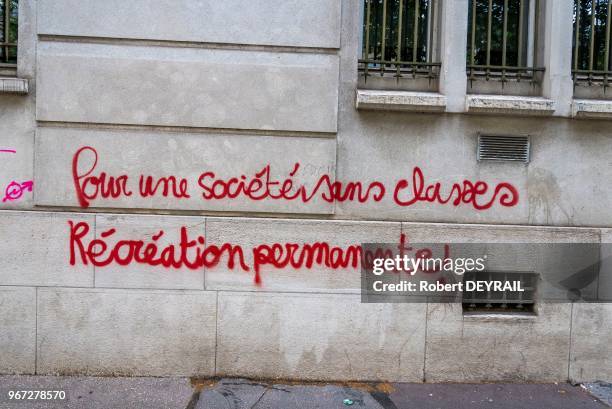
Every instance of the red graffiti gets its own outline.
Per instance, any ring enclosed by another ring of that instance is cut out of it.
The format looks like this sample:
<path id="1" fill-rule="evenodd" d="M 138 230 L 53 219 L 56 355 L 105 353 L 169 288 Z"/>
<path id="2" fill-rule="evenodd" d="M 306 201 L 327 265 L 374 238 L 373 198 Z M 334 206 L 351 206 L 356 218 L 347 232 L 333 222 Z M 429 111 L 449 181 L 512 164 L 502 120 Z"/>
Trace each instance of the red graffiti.
<path id="1" fill-rule="evenodd" d="M 73 180 L 80 206 L 84 208 L 89 207 L 90 200 L 96 199 L 99 195 L 104 198 L 117 198 L 122 195 L 131 197 L 132 193 L 127 187 L 128 175 L 122 175 L 118 177 L 108 176 L 105 171 L 96 176 L 91 175 L 95 169 L 98 163 L 98 153 L 93 147 L 86 146 L 81 148 L 75 153 L 72 163 L 72 170 Z M 81 157 L 85 152 L 90 152 L 93 156 L 93 162 L 87 171 L 80 173 Z"/>
<path id="2" fill-rule="evenodd" d="M 316 198 L 330 203 L 346 201 L 364 203 L 371 201 L 380 202 L 385 196 L 388 189 L 383 182 L 339 181 L 327 174 L 320 175 L 314 184 L 307 186 L 294 180 L 301 168 L 300 163 L 296 163 L 287 177 L 278 179 L 272 176 L 271 166 L 268 164 L 251 176 L 243 175 L 226 178 L 218 178 L 215 172 L 209 171 L 202 172 L 197 181 L 203 200 L 228 200 L 242 198 L 254 201 L 269 200 L 299 201 L 307 203 Z M 519 200 L 518 190 L 510 183 L 502 182 L 491 188 L 486 182 L 465 180 L 460 183 L 454 183 L 445 190 L 440 182 L 428 184 L 420 167 L 413 167 L 411 183 L 406 179 L 401 179 L 395 183 L 392 200 L 396 205 L 404 207 L 413 205 L 419 202 L 459 205 L 468 204 L 477 210 L 487 210 L 497 203 L 505 207 L 515 206 Z M 81 207 L 87 208 L 92 200 L 99 198 L 114 199 L 131 196 L 132 192 L 128 186 L 129 178 L 126 174 L 112 176 L 103 171 L 94 175 L 98 162 L 98 153 L 92 146 L 81 147 L 75 154 L 72 163 L 72 174 L 77 198 Z M 188 180 L 173 175 L 159 178 L 140 174 L 137 194 L 144 198 L 158 195 L 180 199 L 190 199 Z M 85 153 L 90 155 L 89 166 L 83 164 Z"/>
<path id="3" fill-rule="evenodd" d="M 112 236 L 116 233 L 116 229 L 112 228 L 100 233 L 100 238 L 94 239 L 86 244 L 83 240 L 91 230 L 88 223 L 69 221 L 70 229 L 70 264 L 75 266 L 78 256 L 84 265 L 91 264 L 98 267 L 108 266 L 113 263 L 124 266 L 134 263 L 178 269 L 184 267 L 195 270 L 204 267 L 213 267 L 217 265 L 224 254 L 228 254 L 228 268 L 233 269 L 237 258 L 239 265 L 246 271 L 250 271 L 244 260 L 244 255 L 240 246 L 233 246 L 229 244 L 218 246 L 206 244 L 204 236 L 199 236 L 195 239 L 189 239 L 187 227 L 181 227 L 181 239 L 178 245 L 172 244 L 162 248 L 158 248 L 157 241 L 166 233 L 162 230 L 147 243 L 143 240 L 120 240 L 111 247 L 105 240 Z"/>
<path id="4" fill-rule="evenodd" d="M 106 241 L 117 232 L 113 227 L 100 233 L 99 237 L 86 242 L 85 238 L 91 230 L 88 222 L 77 222 L 69 221 L 70 231 L 70 265 L 76 265 L 78 259 L 84 265 L 91 265 L 102 267 L 114 264 L 125 266 L 133 263 L 177 269 L 185 267 L 189 269 L 212 268 L 218 265 L 223 257 L 227 257 L 227 267 L 232 270 L 237 266 L 244 271 L 252 271 L 246 261 L 242 246 L 225 243 L 220 246 L 207 243 L 205 237 L 199 235 L 194 239 L 189 238 L 187 227 L 181 227 L 181 236 L 180 243 L 159 248 L 157 242 L 165 233 L 162 229 L 147 242 L 143 240 L 120 240 L 111 246 Z M 261 244 L 252 249 L 254 278 L 256 285 L 261 283 L 260 273 L 263 266 L 267 265 L 277 268 L 282 268 L 289 265 L 295 268 L 312 268 L 314 264 L 335 268 L 358 267 L 361 254 L 361 246 L 350 246 L 346 249 L 322 242 L 310 244 L 285 243 Z"/>
<path id="5" fill-rule="evenodd" d="M 480 210 L 489 209 L 496 202 L 497 197 L 500 193 L 499 202 L 502 206 L 511 207 L 517 205 L 519 198 L 519 194 L 515 187 L 508 183 L 504 182 L 498 184 L 495 188 L 493 193 L 488 200 L 483 203 L 479 203 L 478 199 L 489 192 L 489 187 L 487 183 L 482 181 L 478 181 L 474 183 L 468 180 L 464 180 L 462 184 L 458 183 L 454 183 L 445 198 L 441 191 L 441 183 L 437 183 L 425 186 L 423 171 L 419 167 L 415 167 L 413 173 L 412 196 L 409 196 L 405 199 L 400 198 L 403 191 L 409 187 L 409 182 L 405 179 L 398 182 L 395 188 L 394 195 L 394 202 L 401 206 L 411 206 L 417 202 L 422 201 L 434 203 L 445 204 L 451 201 L 454 206 L 458 206 L 462 203 L 471 204 L 475 209 Z"/>
<path id="6" fill-rule="evenodd" d="M 142 197 L 155 196 L 160 188 L 163 196 L 166 197 L 171 195 L 176 198 L 191 198 L 187 191 L 188 184 L 186 179 L 177 180 L 176 176 L 162 177 L 156 181 L 152 176 L 147 176 L 141 175 L 139 182 L 139 192 Z"/>
<path id="7" fill-rule="evenodd" d="M 413 249 L 408 243 L 405 234 L 401 234 L 398 248 L 400 256 L 389 248 L 363 248 L 358 243 L 344 247 L 332 245 L 326 242 L 302 243 L 284 243 L 258 244 L 251 249 L 252 261 L 250 265 L 241 245 L 226 243 L 219 245 L 208 243 L 204 236 L 190 237 L 187 227 L 180 227 L 180 242 L 175 244 L 158 245 L 158 240 L 166 234 L 162 229 L 148 240 L 113 240 L 117 229 L 111 228 L 99 233 L 97 238 L 89 240 L 87 238 L 92 229 L 87 222 L 77 222 L 69 221 L 70 233 L 69 263 L 73 266 L 80 262 L 84 265 L 92 264 L 97 267 L 104 267 L 113 264 L 121 266 L 136 264 L 159 266 L 170 269 L 186 268 L 193 270 L 204 268 L 211 269 L 219 265 L 224 261 L 228 269 L 233 270 L 237 268 L 245 272 L 253 272 L 253 279 L 256 285 L 262 285 L 261 274 L 265 268 L 280 269 L 290 268 L 297 269 L 311 269 L 316 266 L 324 267 L 335 270 L 346 269 L 372 268 L 373 259 L 403 257 L 406 252 L 414 251 L 415 258 L 431 258 L 433 254 L 430 249 Z M 449 247 L 445 246 L 444 258 L 450 258 Z M 425 273 L 431 273 L 439 271 L 420 269 Z M 408 273 L 412 270 L 401 270 Z M 114 244 L 108 243 L 112 239 Z"/>
<path id="8" fill-rule="evenodd" d="M 385 196 L 385 187 L 381 182 L 375 181 L 368 184 L 366 189 L 363 182 L 353 182 L 343 183 L 339 181 L 332 182 L 331 177 L 326 174 L 322 175 L 311 190 L 303 185 L 296 187 L 292 178 L 298 173 L 301 165 L 297 162 L 287 178 L 282 181 L 271 179 L 271 172 L 270 165 L 267 165 L 249 180 L 244 174 L 240 178 L 234 177 L 224 180 L 215 178 L 215 172 L 205 172 L 200 175 L 198 182 L 203 191 L 202 196 L 205 200 L 233 199 L 242 196 L 255 201 L 267 199 L 292 201 L 297 200 L 307 203 L 315 197 L 320 197 L 325 201 L 330 203 L 356 200 L 361 203 L 367 202 L 370 198 L 377 202 Z"/>
<path id="9" fill-rule="evenodd" d="M 84 208 L 88 208 L 91 201 L 99 197 L 107 199 L 116 199 L 122 196 L 130 197 L 133 193 L 128 186 L 129 175 L 112 176 L 103 171 L 96 175 L 93 174 L 98 164 L 99 157 L 95 147 L 85 146 L 79 149 L 72 158 L 72 177 L 79 205 Z M 187 180 L 173 176 L 155 178 L 149 175 L 140 175 L 138 193 L 144 198 L 160 194 L 165 197 L 171 196 L 178 199 L 190 198 Z M 82 164 L 85 160 L 83 156 L 88 153 L 91 155 L 89 159 L 90 166 Z"/>

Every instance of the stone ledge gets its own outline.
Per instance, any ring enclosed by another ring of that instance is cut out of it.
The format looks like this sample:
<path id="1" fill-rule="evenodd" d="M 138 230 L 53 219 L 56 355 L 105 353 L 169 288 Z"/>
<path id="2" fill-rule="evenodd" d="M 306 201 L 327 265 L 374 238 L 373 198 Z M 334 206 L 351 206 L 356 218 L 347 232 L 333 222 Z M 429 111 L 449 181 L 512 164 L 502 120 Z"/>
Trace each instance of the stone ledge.
<path id="1" fill-rule="evenodd" d="M 496 314 L 494 313 L 486 313 L 471 312 L 467 313 L 464 313 L 463 318 L 464 321 L 486 322 L 519 322 L 532 321 L 537 319 L 539 317 L 535 314 L 503 313 Z"/>
<path id="2" fill-rule="evenodd" d="M 382 110 L 397 111 L 420 112 L 444 112 L 446 107 L 446 96 L 436 93 L 400 91 L 376 90 L 360 90 L 358 89 L 356 93 L 356 108 L 360 110 Z"/>
<path id="3" fill-rule="evenodd" d="M 580 119 L 612 119 L 612 100 L 600 100 L 578 99 L 572 100 L 572 117 Z"/>
<path id="4" fill-rule="evenodd" d="M 29 89 L 28 79 L 14 78 L 0 78 L 0 93 L 16 94 L 20 94 L 24 95 L 29 93 Z"/>
<path id="5" fill-rule="evenodd" d="M 468 95 L 466 98 L 467 113 L 500 114 L 505 114 L 527 116 L 549 116 L 553 114 L 556 108 L 555 101 L 540 97 L 513 96 L 491 95 Z"/>

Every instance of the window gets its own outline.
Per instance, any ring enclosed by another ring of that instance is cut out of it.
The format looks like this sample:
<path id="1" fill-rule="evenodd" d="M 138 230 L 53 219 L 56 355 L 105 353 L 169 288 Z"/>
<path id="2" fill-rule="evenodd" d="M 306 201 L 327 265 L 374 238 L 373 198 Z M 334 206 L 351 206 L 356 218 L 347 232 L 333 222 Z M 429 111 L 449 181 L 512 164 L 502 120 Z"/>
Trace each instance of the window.
<path id="1" fill-rule="evenodd" d="M 437 9 L 435 0 L 365 0 L 364 7 L 364 26 L 362 44 L 362 57 L 359 61 L 359 71 L 366 81 L 372 76 L 392 77 L 398 80 L 405 78 L 426 78 L 430 80 L 439 76 L 440 64 L 434 54 L 435 31 L 434 22 L 436 18 Z"/>
<path id="2" fill-rule="evenodd" d="M 509 81 L 529 81 L 533 83 L 539 82 L 544 68 L 537 67 L 538 57 L 538 18 L 540 4 L 538 0 L 471 0 L 469 5 L 467 53 L 467 68 L 468 78 L 472 81 L 479 79 L 500 81 L 502 85 Z"/>
<path id="3" fill-rule="evenodd" d="M 16 68 L 17 58 L 17 47 L 18 25 L 18 0 L 0 0 L 0 68 L 5 69 Z"/>
<path id="4" fill-rule="evenodd" d="M 574 18 L 573 77 L 575 85 L 596 85 L 603 86 L 604 90 L 610 85 L 609 77 L 612 73 L 612 65 L 610 59 L 610 22 L 612 7 L 612 1 L 606 0 L 574 0 Z"/>
<path id="5" fill-rule="evenodd" d="M 536 288 L 538 280 L 538 274 L 531 272 L 507 272 L 471 271 L 464 274 L 464 286 L 466 281 L 483 281 L 490 282 L 494 280 L 512 284 L 520 281 L 522 291 L 464 291 L 462 302 L 464 312 L 487 313 L 535 313 Z"/>

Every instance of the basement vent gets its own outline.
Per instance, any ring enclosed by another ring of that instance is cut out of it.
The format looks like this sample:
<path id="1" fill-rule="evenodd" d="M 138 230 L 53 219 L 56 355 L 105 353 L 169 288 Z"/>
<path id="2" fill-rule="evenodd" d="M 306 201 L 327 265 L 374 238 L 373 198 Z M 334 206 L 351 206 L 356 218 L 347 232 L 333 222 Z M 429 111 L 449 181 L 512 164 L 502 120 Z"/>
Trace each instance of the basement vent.
<path id="1" fill-rule="evenodd" d="M 483 272 L 471 271 L 464 274 L 464 286 L 467 281 L 480 282 L 487 282 L 496 281 L 504 283 L 509 283 L 512 288 L 508 288 L 504 291 L 499 291 L 499 289 L 482 287 L 481 291 L 464 291 L 462 300 L 464 312 L 496 313 L 533 313 L 535 303 L 538 274 L 533 272 L 499 272 L 481 271 Z M 516 286 L 520 283 L 520 288 Z"/>
<path id="2" fill-rule="evenodd" d="M 510 136 L 486 135 L 478 134 L 478 160 L 517 161 L 528 163 L 530 159 L 530 143 L 529 136 Z"/>

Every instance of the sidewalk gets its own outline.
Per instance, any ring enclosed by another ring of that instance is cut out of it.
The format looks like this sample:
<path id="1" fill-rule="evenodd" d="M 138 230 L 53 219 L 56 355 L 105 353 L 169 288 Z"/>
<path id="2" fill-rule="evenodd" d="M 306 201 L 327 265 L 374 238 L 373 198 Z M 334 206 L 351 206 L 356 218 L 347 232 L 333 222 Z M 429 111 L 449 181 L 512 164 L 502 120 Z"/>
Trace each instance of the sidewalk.
<path id="1" fill-rule="evenodd" d="M 590 394 L 582 386 L 574 387 L 568 384 L 379 384 L 367 383 L 329 384 L 269 383 L 238 379 L 207 380 L 195 381 L 184 378 L 106 378 L 82 377 L 15 376 L 0 376 L 0 408 L 21 409 L 73 408 L 104 409 L 116 408 L 127 409 L 337 409 L 359 408 L 364 409 L 603 409 L 609 407 Z M 62 401 L 8 401 L 8 392 L 17 390 L 38 390 L 65 391 L 66 399 Z M 612 402 L 612 390 L 609 384 L 599 384 L 590 386 L 605 401 Z"/>

